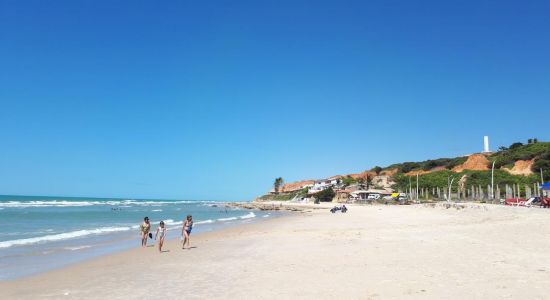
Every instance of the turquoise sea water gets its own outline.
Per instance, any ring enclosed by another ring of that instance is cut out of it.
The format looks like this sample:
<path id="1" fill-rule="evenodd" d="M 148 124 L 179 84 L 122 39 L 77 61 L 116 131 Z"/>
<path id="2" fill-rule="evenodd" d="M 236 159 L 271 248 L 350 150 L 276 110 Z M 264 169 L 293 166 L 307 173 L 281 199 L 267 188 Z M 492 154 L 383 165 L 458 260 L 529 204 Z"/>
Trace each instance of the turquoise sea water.
<path id="1" fill-rule="evenodd" d="M 210 231 L 276 216 L 279 214 L 226 208 L 223 203 L 213 201 L 113 199 L 26 196 L 0 196 L 0 280 L 11 279 L 40 272 L 92 257 L 140 245 L 139 226 L 145 216 L 150 217 L 153 234 L 162 219 L 168 227 L 168 238 L 179 237 L 184 217 L 192 213 L 194 221 L 193 234 Z"/>

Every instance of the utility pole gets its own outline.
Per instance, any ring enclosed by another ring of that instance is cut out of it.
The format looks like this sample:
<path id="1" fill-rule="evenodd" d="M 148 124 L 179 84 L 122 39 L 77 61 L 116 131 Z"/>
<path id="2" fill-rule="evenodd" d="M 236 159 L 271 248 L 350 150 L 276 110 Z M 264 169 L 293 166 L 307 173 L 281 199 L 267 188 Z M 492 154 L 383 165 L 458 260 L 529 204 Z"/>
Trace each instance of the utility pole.
<path id="1" fill-rule="evenodd" d="M 419 174 L 417 171 L 416 178 L 417 176 L 416 180 L 417 178 L 416 187 L 416 201 L 418 204 L 419 198 L 418 199 L 419 190 Z"/>
<path id="2" fill-rule="evenodd" d="M 491 199 L 494 199 L 494 171 L 495 161 L 493 161 L 491 171 Z"/>
<path id="3" fill-rule="evenodd" d="M 541 197 L 544 197 L 544 189 L 543 191 L 542 186 L 544 183 L 543 171 L 541 167 L 540 169 L 541 183 Z"/>
<path id="4" fill-rule="evenodd" d="M 413 200 L 412 199 L 410 194 L 412 194 L 412 189 L 411 176 L 407 176 L 409 177 L 409 199 Z"/>

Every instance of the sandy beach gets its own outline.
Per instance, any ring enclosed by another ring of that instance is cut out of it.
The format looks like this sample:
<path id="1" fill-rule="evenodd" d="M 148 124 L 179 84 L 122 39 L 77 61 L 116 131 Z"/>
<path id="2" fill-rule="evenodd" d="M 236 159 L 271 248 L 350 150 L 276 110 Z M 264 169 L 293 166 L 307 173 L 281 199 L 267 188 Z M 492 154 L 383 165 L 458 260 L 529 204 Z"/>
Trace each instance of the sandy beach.
<path id="1" fill-rule="evenodd" d="M 331 214 L 328 209 L 308 211 L 261 222 L 193 236 L 192 249 L 182 250 L 177 240 L 166 242 L 164 253 L 160 254 L 155 247 L 138 248 L 105 256 L 34 276 L 0 283 L 0 299 L 149 299 L 154 298 L 185 299 L 287 299 L 292 298 L 317 299 L 550 299 L 550 210 L 472 204 L 463 209 L 424 206 L 351 206 L 347 214 Z"/>

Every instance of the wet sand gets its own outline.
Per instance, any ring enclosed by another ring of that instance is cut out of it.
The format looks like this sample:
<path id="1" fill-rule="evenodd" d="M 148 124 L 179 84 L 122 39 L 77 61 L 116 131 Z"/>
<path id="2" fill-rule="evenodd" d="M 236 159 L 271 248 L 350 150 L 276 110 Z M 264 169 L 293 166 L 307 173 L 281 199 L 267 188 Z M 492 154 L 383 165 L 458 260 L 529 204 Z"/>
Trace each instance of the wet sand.
<path id="1" fill-rule="evenodd" d="M 160 254 L 155 247 L 138 248 L 105 256 L 34 276 L 0 283 L 0 299 L 151 299 L 155 298 L 178 299 L 186 298 L 275 299 L 300 298 L 311 299 L 550 299 L 550 210 L 543 209 L 486 205 L 469 205 L 462 209 L 414 205 L 410 206 L 350 206 L 347 214 L 332 214 L 327 210 L 312 210 L 266 221 L 222 230 L 192 237 L 192 249 L 182 250 L 178 241 L 168 241 L 165 245 L 166 252 Z"/>

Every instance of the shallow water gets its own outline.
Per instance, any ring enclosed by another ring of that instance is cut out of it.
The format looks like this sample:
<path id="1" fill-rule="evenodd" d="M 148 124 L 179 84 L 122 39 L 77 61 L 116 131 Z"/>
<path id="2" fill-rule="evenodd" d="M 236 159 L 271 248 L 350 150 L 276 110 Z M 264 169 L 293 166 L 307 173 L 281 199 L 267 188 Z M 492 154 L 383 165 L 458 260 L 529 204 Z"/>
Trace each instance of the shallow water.
<path id="1" fill-rule="evenodd" d="M 167 239 L 179 237 L 184 217 L 192 213 L 194 221 L 193 234 L 215 230 L 280 215 L 277 211 L 270 213 L 229 208 L 225 208 L 224 204 L 215 201 L 112 199 L 54 197 L 0 196 L 0 240 L 0 280 L 12 279 L 37 273 L 89 258 L 134 247 L 140 245 L 139 226 L 145 215 L 151 219 L 151 231 L 154 235 L 160 221 L 163 219 L 168 229 Z"/>

